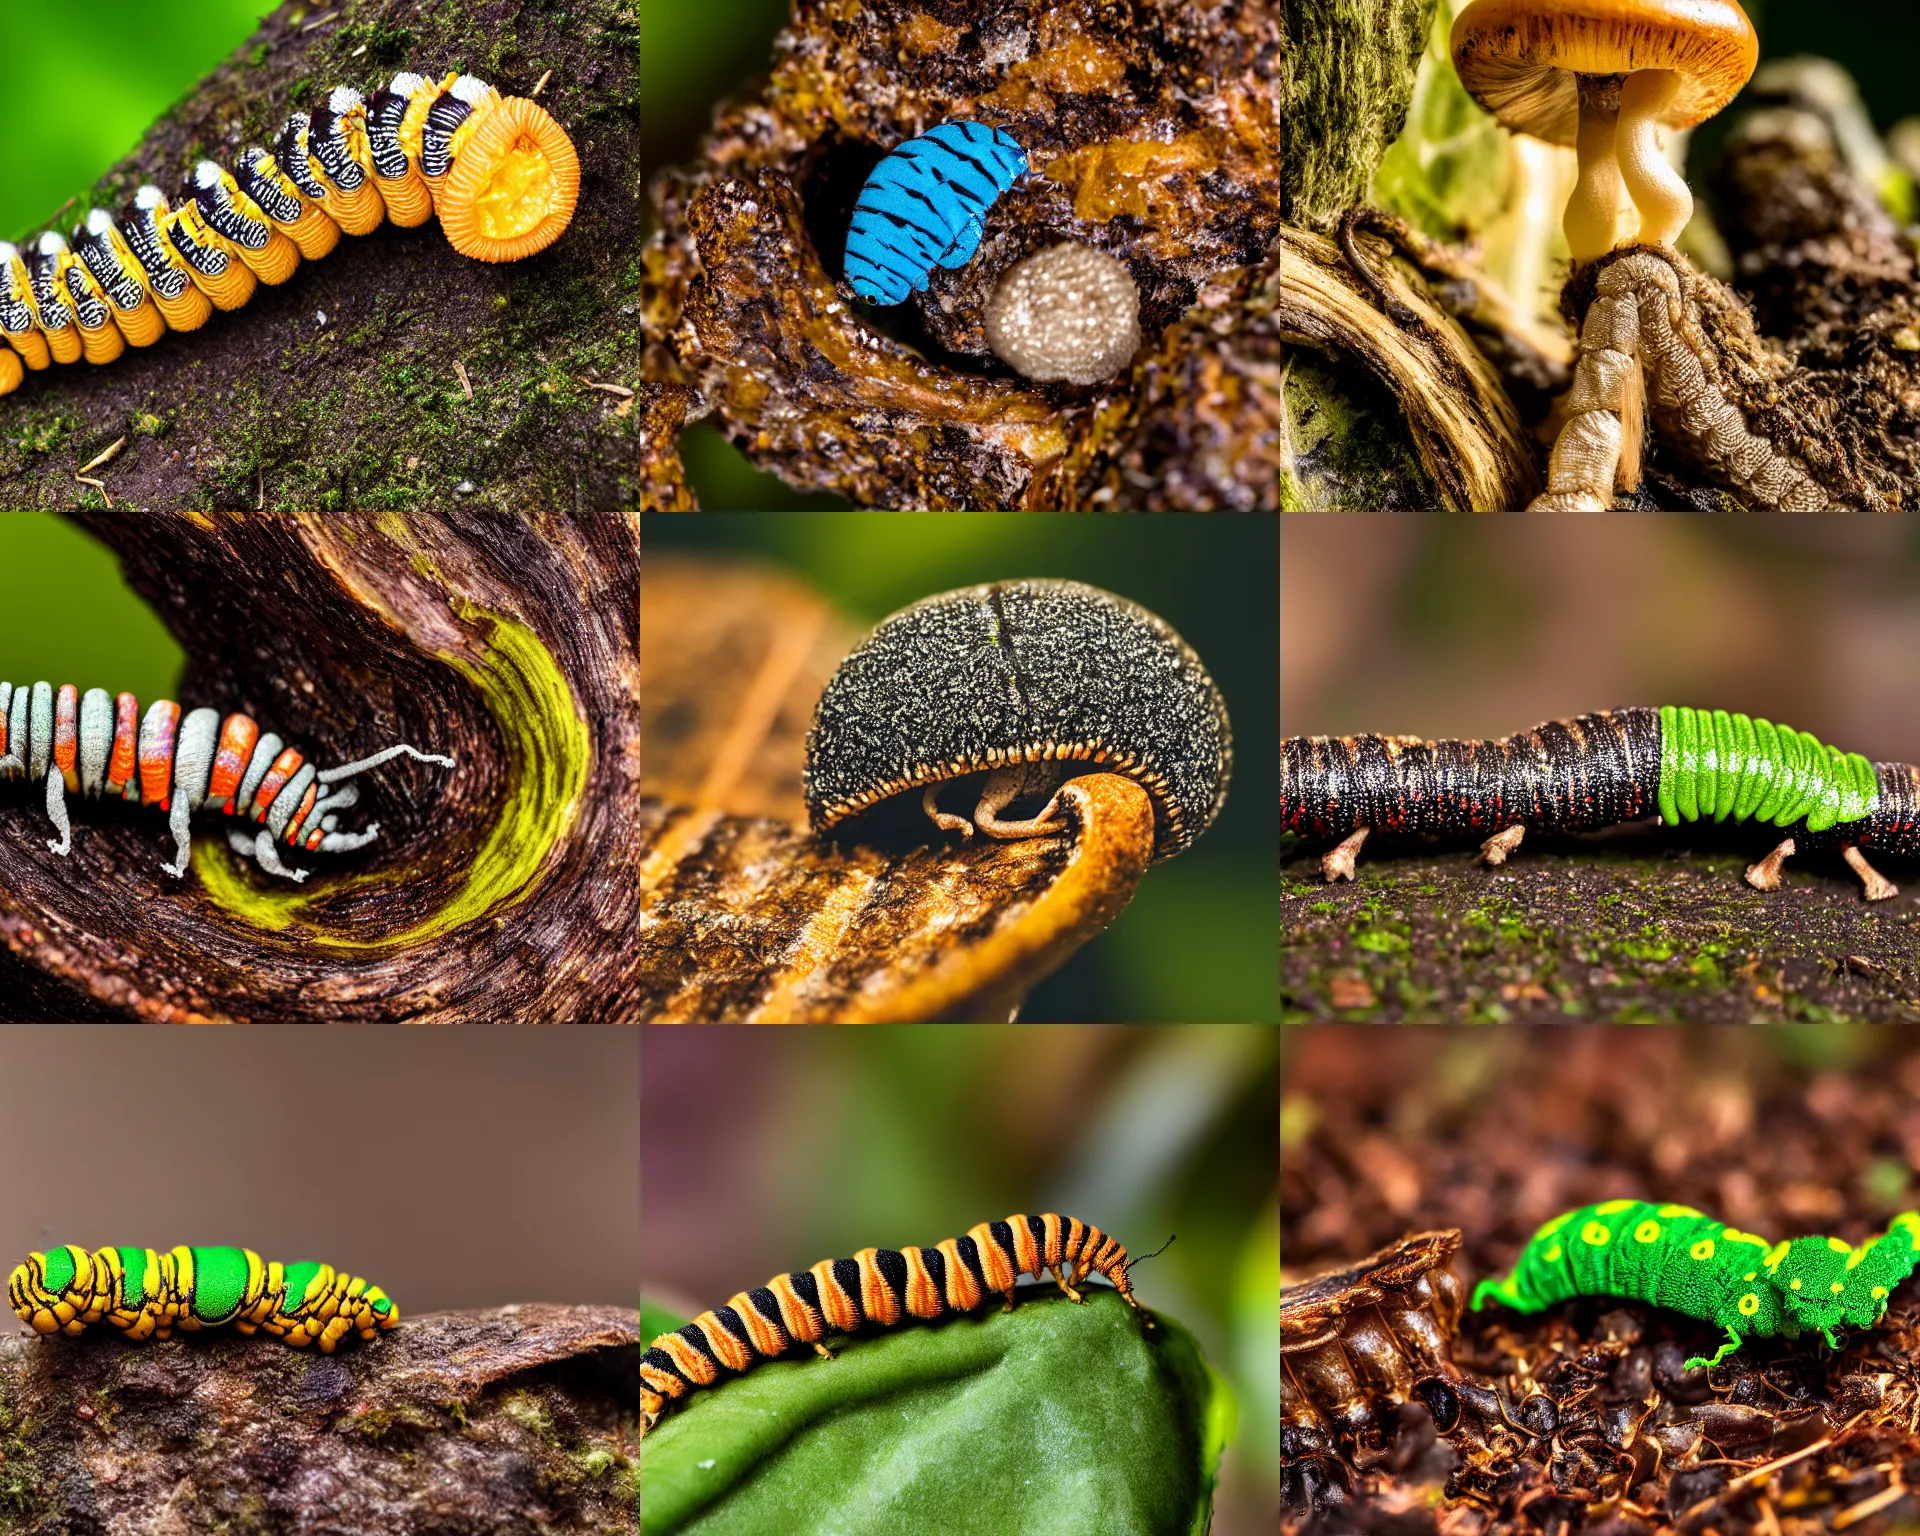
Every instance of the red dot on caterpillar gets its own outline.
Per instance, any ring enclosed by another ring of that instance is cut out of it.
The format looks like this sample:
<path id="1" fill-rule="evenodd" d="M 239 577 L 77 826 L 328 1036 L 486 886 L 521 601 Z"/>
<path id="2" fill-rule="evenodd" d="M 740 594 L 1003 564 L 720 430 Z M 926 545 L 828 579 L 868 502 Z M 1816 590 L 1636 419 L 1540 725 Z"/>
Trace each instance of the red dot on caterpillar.
<path id="1" fill-rule="evenodd" d="M 484 262 L 518 261 L 544 250 L 566 230 L 579 200 L 580 164 L 572 140 L 550 114 L 530 98 L 506 97 L 475 76 L 401 73 L 369 98 L 350 86 L 336 86 L 316 112 L 291 114 L 267 148 L 250 147 L 237 154 L 230 170 L 206 159 L 193 166 L 177 204 L 151 184 L 137 190 L 133 209 L 121 219 L 94 208 L 68 240 L 49 230 L 22 249 L 0 241 L 0 396 L 54 362 L 111 362 L 132 346 L 148 346 L 167 332 L 199 329 L 216 309 L 242 308 L 261 284 L 278 285 L 293 277 L 301 260 L 324 258 L 345 234 L 368 235 L 384 221 L 411 228 L 436 216 L 457 252 Z"/>

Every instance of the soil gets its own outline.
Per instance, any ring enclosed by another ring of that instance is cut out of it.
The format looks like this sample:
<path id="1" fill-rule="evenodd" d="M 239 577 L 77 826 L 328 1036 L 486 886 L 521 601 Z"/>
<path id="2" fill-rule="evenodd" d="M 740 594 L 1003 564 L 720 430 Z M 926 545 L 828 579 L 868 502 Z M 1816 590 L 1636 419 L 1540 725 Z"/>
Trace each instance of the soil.
<path id="1" fill-rule="evenodd" d="M 1907 1031 L 1772 1029 L 1398 1031 L 1390 1038 L 1337 1026 L 1283 1031 L 1282 1286 L 1349 1265 L 1424 1229 L 1458 1229 L 1462 1245 L 1453 1266 L 1464 1285 L 1507 1272 L 1534 1229 L 1567 1208 L 1615 1197 L 1681 1202 L 1771 1239 L 1821 1232 L 1859 1244 L 1920 1198 L 1920 1038 Z M 1407 1533 L 1757 1531 L 1776 1536 L 1827 1530 L 1910 1532 L 1920 1520 L 1920 1276 L 1897 1288 L 1882 1326 L 1843 1336 L 1838 1354 L 1816 1338 L 1753 1341 L 1715 1368 L 1686 1370 L 1685 1359 L 1714 1350 L 1713 1326 L 1637 1302 L 1585 1297 L 1527 1316 L 1494 1307 L 1446 1322 L 1463 1424 L 1444 1440 L 1419 1402 L 1389 1401 L 1398 1432 L 1374 1454 L 1283 1458 L 1283 1530 L 1375 1530 Z"/>

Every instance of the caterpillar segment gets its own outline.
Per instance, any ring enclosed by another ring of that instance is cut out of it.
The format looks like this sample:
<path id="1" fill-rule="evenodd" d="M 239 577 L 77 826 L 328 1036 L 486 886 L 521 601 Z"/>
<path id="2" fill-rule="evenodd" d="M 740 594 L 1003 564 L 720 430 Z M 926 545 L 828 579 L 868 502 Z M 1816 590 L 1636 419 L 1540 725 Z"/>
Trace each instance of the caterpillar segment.
<path id="1" fill-rule="evenodd" d="M 321 259 L 347 234 L 368 235 L 385 222 L 413 228 L 437 214 L 450 243 L 465 257 L 494 263 L 525 259 L 552 244 L 569 224 L 579 197 L 578 153 L 564 130 L 536 101 L 504 96 L 484 81 L 459 73 L 433 79 L 408 70 L 368 97 L 350 86 L 336 86 L 316 111 L 289 115 L 267 148 L 249 147 L 235 156 L 231 171 L 208 159 L 194 164 L 176 201 L 151 184 L 138 188 L 132 210 L 120 221 L 96 207 L 67 239 L 49 230 L 21 249 L 0 241 L 0 396 L 54 362 L 111 362 L 132 346 L 149 346 L 168 331 L 198 330 L 216 310 L 241 309 L 262 284 L 279 285 L 293 277 L 301 260 Z"/>
<path id="2" fill-rule="evenodd" d="M 1705 820 L 1770 825 L 1785 834 L 1770 853 L 1746 870 L 1746 881 L 1763 892 L 1779 888 L 1785 861 L 1796 853 L 1836 849 L 1861 880 L 1867 900 L 1886 900 L 1899 892 L 1868 860 L 1868 851 L 1920 858 L 1920 769 L 1905 763 L 1873 763 L 1782 725 L 1736 713 L 1669 706 L 1602 711 L 1548 723 L 1500 740 L 1438 740 L 1376 735 L 1287 738 L 1281 745 L 1282 828 L 1304 838 L 1335 843 L 1320 861 L 1327 882 L 1354 878 L 1360 850 L 1371 834 L 1481 840 L 1481 857 L 1492 867 L 1506 862 L 1530 830 L 1576 833 L 1655 816 L 1666 825 Z"/>
<path id="3" fill-rule="evenodd" d="M 1834 1237 L 1812 1236 L 1777 1242 L 1727 1226 L 1688 1206 L 1615 1199 L 1569 1211 L 1544 1224 L 1533 1236 L 1509 1276 L 1481 1281 L 1471 1302 L 1477 1312 L 1490 1300 L 1523 1313 L 1535 1313 L 1572 1296 L 1617 1296 L 1646 1301 L 1716 1325 L 1728 1334 L 1715 1355 L 1688 1359 L 1688 1369 L 1716 1365 L 1751 1337 L 1818 1335 L 1837 1350 L 1836 1328 L 1872 1328 L 1885 1316 L 1894 1289 L 1920 1266 L 1920 1211 L 1899 1214 L 1883 1235 L 1856 1246 Z"/>
<path id="4" fill-rule="evenodd" d="M 319 1262 L 267 1262 L 250 1249 L 177 1247 L 165 1253 L 140 1248 L 108 1247 L 92 1252 L 70 1245 L 43 1253 L 31 1253 L 9 1276 L 8 1296 L 15 1313 L 38 1334 L 77 1336 L 90 1326 L 105 1323 L 137 1342 L 230 1325 L 246 1336 L 260 1330 L 298 1349 L 313 1345 L 330 1354 L 349 1336 L 369 1340 L 399 1324 L 399 1311 L 378 1287 Z"/>
<path id="5" fill-rule="evenodd" d="M 933 1248 L 863 1249 L 849 1258 L 823 1260 L 807 1271 L 781 1275 L 654 1339 L 641 1359 L 642 1436 L 686 1396 L 803 1344 L 827 1360 L 833 1357 L 823 1340 L 830 1334 L 851 1334 L 865 1325 L 886 1328 L 973 1311 L 994 1295 L 1011 1311 L 1019 1276 L 1053 1274 L 1061 1289 L 1075 1304 L 1085 1301 L 1077 1287 L 1091 1272 L 1106 1276 L 1136 1313 L 1125 1248 L 1098 1228 L 1072 1218 L 1051 1213 L 977 1224 L 964 1237 L 946 1240 Z"/>
<path id="6" fill-rule="evenodd" d="M 378 839 L 378 822 L 355 831 L 343 830 L 338 817 L 358 803 L 356 777 L 402 756 L 448 768 L 455 760 L 400 743 L 343 766 L 320 768 L 248 716 L 201 708 L 185 713 L 172 700 L 155 701 L 142 713 L 134 695 L 63 685 L 57 690 L 45 682 L 0 685 L 0 779 L 44 783 L 47 815 L 60 835 L 48 841 L 49 850 L 67 856 L 72 845 L 67 796 L 119 798 L 164 812 L 176 857 L 161 867 L 170 875 L 183 878 L 190 863 L 192 816 L 211 809 L 254 825 L 252 830 L 229 829 L 228 844 L 273 876 L 302 882 L 311 872 L 286 865 L 281 847 L 323 853 L 354 852 Z"/>

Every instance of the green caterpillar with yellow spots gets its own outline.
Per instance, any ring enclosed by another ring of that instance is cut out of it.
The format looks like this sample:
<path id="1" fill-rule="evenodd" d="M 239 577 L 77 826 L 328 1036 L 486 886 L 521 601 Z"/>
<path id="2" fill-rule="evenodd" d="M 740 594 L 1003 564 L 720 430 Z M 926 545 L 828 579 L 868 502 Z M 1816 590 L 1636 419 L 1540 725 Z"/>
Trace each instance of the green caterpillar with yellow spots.
<path id="1" fill-rule="evenodd" d="M 254 1251 L 234 1247 L 175 1248 L 165 1253 L 143 1248 L 107 1247 L 93 1252 L 69 1244 L 45 1253 L 33 1252 L 10 1275 L 8 1295 L 15 1312 L 37 1333 L 79 1335 L 87 1326 L 105 1322 L 136 1342 L 230 1324 L 245 1335 L 261 1330 L 296 1348 L 316 1344 L 327 1354 L 349 1335 L 369 1340 L 399 1323 L 399 1311 L 378 1287 L 319 1262 L 266 1262 Z"/>
<path id="2" fill-rule="evenodd" d="M 1897 1215 L 1886 1234 L 1855 1248 L 1839 1238 L 1812 1236 L 1774 1243 L 1720 1223 L 1685 1205 L 1616 1200 L 1571 1210 L 1540 1227 L 1505 1280 L 1480 1282 L 1471 1301 L 1478 1312 L 1489 1298 L 1521 1312 L 1536 1312 L 1574 1295 L 1607 1295 L 1646 1301 L 1722 1327 L 1729 1337 L 1713 1357 L 1688 1359 L 1687 1368 L 1715 1365 L 1750 1337 L 1820 1335 L 1837 1350 L 1836 1327 L 1874 1327 L 1886 1313 L 1892 1291 L 1920 1265 L 1920 1211 Z"/>

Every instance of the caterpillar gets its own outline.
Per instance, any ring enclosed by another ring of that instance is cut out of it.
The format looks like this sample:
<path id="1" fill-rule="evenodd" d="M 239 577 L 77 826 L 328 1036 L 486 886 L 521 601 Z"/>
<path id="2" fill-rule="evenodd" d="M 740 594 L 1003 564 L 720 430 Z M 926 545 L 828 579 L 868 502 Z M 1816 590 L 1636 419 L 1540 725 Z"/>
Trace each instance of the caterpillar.
<path id="1" fill-rule="evenodd" d="M 70 1244 L 46 1253 L 34 1252 L 11 1272 L 7 1294 L 15 1313 L 37 1333 L 77 1335 L 103 1321 L 137 1342 L 230 1324 L 247 1336 L 260 1329 L 296 1348 L 316 1344 L 327 1354 L 351 1334 L 367 1341 L 399 1324 L 400 1312 L 378 1287 L 319 1262 L 268 1263 L 252 1250 L 230 1247 L 177 1247 L 165 1253 L 130 1247 L 105 1247 L 93 1252 Z"/>
<path id="2" fill-rule="evenodd" d="M 333 854 L 367 847 L 380 833 L 377 821 L 357 832 L 338 831 L 337 813 L 357 804 L 359 786 L 344 782 L 402 755 L 448 768 L 455 760 L 398 743 L 355 762 L 321 770 L 245 714 L 199 708 L 184 715 L 172 700 L 154 701 L 142 715 L 134 696 L 40 681 L 31 685 L 0 683 L 0 780 L 45 781 L 46 811 L 61 837 L 47 841 L 50 851 L 69 856 L 73 842 L 65 795 L 111 796 L 167 811 L 177 857 L 164 871 L 184 877 L 191 851 L 190 816 L 201 809 L 216 809 L 263 824 L 254 834 L 230 829 L 229 842 L 234 851 L 253 857 L 265 873 L 299 882 L 310 873 L 284 865 L 275 844 Z"/>
<path id="3" fill-rule="evenodd" d="M 1729 1337 L 1714 1356 L 1689 1358 L 1687 1369 L 1716 1365 L 1750 1337 L 1795 1336 L 1814 1331 L 1837 1350 L 1836 1327 L 1873 1327 L 1885 1315 L 1892 1290 L 1920 1266 L 1920 1210 L 1900 1214 L 1883 1235 L 1856 1248 L 1837 1238 L 1812 1236 L 1777 1243 L 1724 1225 L 1687 1206 L 1621 1199 L 1581 1207 L 1550 1220 L 1534 1234 L 1509 1277 L 1479 1283 L 1471 1301 L 1477 1313 L 1489 1298 L 1521 1312 L 1536 1312 L 1573 1295 L 1607 1295 L 1647 1301 L 1724 1328 Z"/>
<path id="4" fill-rule="evenodd" d="M 991 1295 L 1000 1295 L 1011 1311 L 1018 1277 L 1052 1271 L 1062 1291 L 1076 1304 L 1084 1299 L 1074 1287 L 1092 1271 L 1106 1276 L 1136 1313 L 1142 1310 L 1131 1293 L 1126 1249 L 1095 1226 L 1052 1213 L 977 1224 L 964 1237 L 946 1240 L 934 1248 L 864 1249 L 851 1257 L 821 1261 L 805 1272 L 784 1274 L 654 1339 L 641 1358 L 642 1436 L 655 1425 L 670 1404 L 799 1344 L 808 1344 L 824 1359 L 833 1355 L 821 1341 L 828 1332 L 850 1334 L 867 1322 L 883 1328 L 975 1310 Z"/>
<path id="5" fill-rule="evenodd" d="M 893 305 L 926 288 L 933 266 L 955 269 L 965 265 L 977 250 L 983 234 L 983 220 L 994 202 L 1028 169 L 1027 155 L 1008 134 L 977 122 L 946 122 L 892 150 L 869 175 L 856 202 L 845 251 L 845 276 L 857 294 L 878 304 Z"/>
<path id="6" fill-rule="evenodd" d="M 153 184 L 138 188 L 132 211 L 119 221 L 95 207 L 67 238 L 50 229 L 22 248 L 0 241 L 0 389 L 3 396 L 52 362 L 110 364 L 130 346 L 148 347 L 168 331 L 198 330 L 216 308 L 230 311 L 246 304 L 260 284 L 284 284 L 302 261 L 325 257 L 344 233 L 367 235 L 384 220 L 409 228 L 435 216 L 457 252 L 487 262 L 517 261 L 545 249 L 567 228 L 578 200 L 580 168 L 574 145 L 559 124 L 532 99 L 505 96 L 474 76 L 452 73 L 436 79 L 405 71 L 368 97 L 349 86 L 336 87 L 316 111 L 292 113 L 267 148 L 248 147 L 228 169 L 203 158 L 189 172 L 177 205 Z"/>
<path id="7" fill-rule="evenodd" d="M 1280 798 L 1283 829 L 1303 837 L 1340 840 L 1320 861 L 1327 881 L 1353 878 L 1359 849 L 1371 832 L 1449 837 L 1485 836 L 1480 852 L 1489 865 L 1503 864 L 1529 830 L 1585 831 L 1656 814 L 1668 825 L 1705 819 L 1768 823 L 1790 834 L 1745 875 L 1762 892 L 1778 889 L 1785 860 L 1797 852 L 1837 847 L 1863 884 L 1868 901 L 1892 898 L 1899 890 L 1868 863 L 1868 847 L 1903 857 L 1920 856 L 1920 769 L 1904 763 L 1874 763 L 1823 744 L 1811 735 L 1742 714 L 1667 706 L 1602 711 L 1551 722 L 1497 741 L 1426 740 L 1376 735 L 1288 738 L 1282 742 Z"/>

